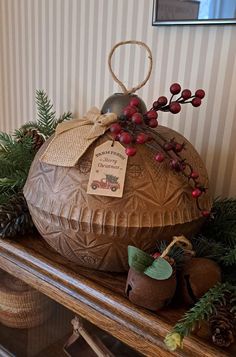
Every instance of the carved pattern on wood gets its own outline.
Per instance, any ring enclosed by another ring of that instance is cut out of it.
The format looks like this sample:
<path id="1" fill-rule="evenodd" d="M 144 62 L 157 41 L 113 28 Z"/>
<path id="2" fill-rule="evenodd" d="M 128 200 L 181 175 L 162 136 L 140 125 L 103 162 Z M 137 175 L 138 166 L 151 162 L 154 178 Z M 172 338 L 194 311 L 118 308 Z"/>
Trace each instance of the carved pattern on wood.
<path id="1" fill-rule="evenodd" d="M 77 166 L 73 168 L 57 167 L 40 163 L 38 159 L 47 146 L 48 142 L 41 148 L 32 165 L 24 191 L 35 224 L 41 234 L 52 247 L 65 256 L 75 262 L 98 269 L 120 271 L 127 269 L 127 248 L 128 244 L 134 245 L 146 250 L 154 246 L 156 239 L 167 239 L 176 234 L 185 234 L 196 229 L 199 225 L 201 220 L 201 214 L 197 208 L 195 202 L 191 197 L 191 189 L 186 179 L 180 175 L 170 170 L 167 163 L 158 164 L 153 160 L 153 155 L 147 147 L 141 146 L 136 156 L 129 159 L 123 198 L 113 198 L 86 194 L 88 179 L 87 171 L 92 158 L 94 147 L 107 140 L 106 136 L 98 139 L 83 156 Z M 208 180 L 205 168 L 199 156 L 193 147 L 179 134 L 165 127 L 159 127 L 159 131 L 168 139 L 175 137 L 178 142 L 185 141 L 188 148 L 185 157 L 200 174 L 201 180 L 204 186 L 208 186 Z M 203 206 L 208 210 L 211 205 L 211 200 L 208 192 L 203 198 Z"/>

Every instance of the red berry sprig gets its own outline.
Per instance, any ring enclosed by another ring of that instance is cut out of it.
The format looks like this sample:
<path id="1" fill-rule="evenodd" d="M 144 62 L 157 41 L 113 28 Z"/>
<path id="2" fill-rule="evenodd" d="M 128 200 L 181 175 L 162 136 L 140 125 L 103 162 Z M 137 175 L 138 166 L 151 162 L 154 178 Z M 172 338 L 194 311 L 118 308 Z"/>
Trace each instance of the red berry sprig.
<path id="1" fill-rule="evenodd" d="M 181 91 L 181 87 L 178 83 L 174 83 L 170 87 L 171 98 L 169 100 L 164 96 L 160 96 L 157 100 L 153 102 L 152 108 L 144 114 L 141 113 L 140 106 L 140 102 L 138 98 L 131 98 L 129 105 L 124 108 L 122 114 L 118 119 L 118 121 L 110 126 L 110 131 L 114 140 L 117 140 L 124 145 L 127 156 L 134 156 L 137 152 L 138 146 L 144 144 L 156 151 L 154 158 L 157 163 L 161 163 L 168 159 L 170 169 L 182 174 L 193 183 L 191 194 L 196 201 L 197 207 L 201 212 L 203 217 L 208 217 L 211 213 L 200 206 L 200 198 L 207 190 L 198 182 L 199 175 L 186 160 L 181 157 L 182 150 L 186 150 L 185 143 L 178 143 L 174 138 L 167 140 L 156 130 L 152 130 L 158 126 L 158 111 L 169 112 L 176 114 L 180 112 L 183 104 L 191 103 L 193 107 L 197 107 L 201 105 L 201 101 L 205 96 L 204 90 L 200 89 L 196 90 L 194 96 L 188 88 Z M 173 99 L 176 95 L 180 95 L 177 99 Z"/>
<path id="2" fill-rule="evenodd" d="M 192 92 L 188 89 L 183 89 L 181 93 L 181 88 L 180 84 L 176 83 L 173 83 L 170 87 L 170 92 L 172 95 L 169 101 L 169 103 L 167 97 L 163 96 L 159 97 L 155 102 L 154 100 L 152 107 L 147 113 L 147 119 L 149 114 L 149 113 L 155 111 L 161 111 L 170 112 L 174 114 L 176 114 L 180 112 L 182 108 L 181 105 L 184 104 L 190 103 L 195 107 L 197 107 L 201 105 L 202 100 L 205 96 L 205 94 L 204 90 L 200 89 L 196 90 L 194 95 L 192 95 Z M 180 96 L 176 99 L 174 99 L 174 96 L 179 95 L 180 93 Z"/>
<path id="3" fill-rule="evenodd" d="M 134 156 L 138 150 L 133 146 L 136 144 L 144 144 L 151 139 L 149 135 L 145 133 L 145 128 L 146 126 L 144 122 L 144 116 L 141 114 L 139 106 L 140 106 L 140 102 L 138 98 L 132 98 L 128 106 L 124 108 L 122 114 L 118 119 L 118 123 L 115 123 L 110 126 L 110 132 L 112 133 L 114 140 L 118 140 L 120 143 L 124 144 L 126 148 L 125 151 L 128 156 Z M 155 127 L 157 124 L 157 115 L 156 111 L 152 111 L 149 115 L 152 127 Z"/>

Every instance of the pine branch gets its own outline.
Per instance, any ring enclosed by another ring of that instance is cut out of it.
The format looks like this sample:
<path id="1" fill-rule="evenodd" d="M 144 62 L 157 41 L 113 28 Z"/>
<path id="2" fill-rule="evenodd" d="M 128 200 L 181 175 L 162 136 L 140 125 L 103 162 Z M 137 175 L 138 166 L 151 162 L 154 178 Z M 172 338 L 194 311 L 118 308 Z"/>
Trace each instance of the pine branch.
<path id="1" fill-rule="evenodd" d="M 10 147 L 14 144 L 14 140 L 11 136 L 11 135 L 8 134 L 3 132 L 0 132 L 0 151 L 4 151 L 3 152 L 7 149 L 6 148 Z"/>
<path id="2" fill-rule="evenodd" d="M 0 191 L 0 205 L 6 204 L 17 192 L 18 191 L 10 188 L 7 189 L 1 190 Z"/>
<path id="3" fill-rule="evenodd" d="M 2 155 L 2 158 L 0 155 L 0 178 L 7 177 L 8 177 L 15 173 L 16 168 L 15 167 L 12 162 L 11 162 L 7 159 L 4 156 L 6 155 Z"/>
<path id="4" fill-rule="evenodd" d="M 236 265 L 236 245 L 235 247 L 231 249 L 232 248 L 228 248 L 227 250 L 221 258 L 220 260 L 224 265 L 229 266 Z"/>
<path id="5" fill-rule="evenodd" d="M 191 242 L 193 246 L 193 250 L 194 250 L 197 257 L 202 257 L 212 259 L 218 262 L 219 262 L 221 258 L 224 253 L 225 247 L 222 243 L 213 241 L 213 240 L 206 238 L 204 235 L 200 234 L 196 234 L 191 240 Z"/>
<path id="6" fill-rule="evenodd" d="M 53 110 L 53 106 L 51 102 L 45 92 L 41 90 L 37 90 L 36 93 L 37 112 L 38 116 L 38 122 L 37 120 L 39 131 L 47 138 L 52 135 L 55 129 L 56 123 L 55 111 Z"/>
<path id="7" fill-rule="evenodd" d="M 179 246 L 173 245 L 168 253 L 168 255 L 169 257 L 174 259 L 176 268 L 178 270 L 182 268 L 184 261 L 184 250 Z M 162 254 L 168 245 L 170 243 L 166 241 L 157 241 L 155 249 L 152 253 L 158 252 Z"/>
<path id="8" fill-rule="evenodd" d="M 10 238 L 14 237 L 18 235 L 22 235 L 28 232 L 32 231 L 33 227 L 34 226 L 30 215 L 28 209 L 27 204 L 23 195 L 21 192 L 16 193 L 8 202 L 0 206 L 0 238 Z"/>
<path id="9" fill-rule="evenodd" d="M 36 153 L 46 139 L 54 133 L 57 124 L 65 120 L 69 120 L 72 116 L 70 112 L 66 112 L 56 119 L 55 112 L 51 103 L 47 95 L 42 91 L 37 91 L 36 96 L 38 118 L 38 122 L 29 122 L 23 125 L 18 129 L 15 130 L 12 136 L 8 134 L 0 132 L 0 237 L 11 237 L 17 234 L 24 234 L 29 227 L 33 226 L 26 203 L 23 196 L 19 196 L 27 178 L 29 170 Z"/>
<path id="10" fill-rule="evenodd" d="M 20 127 L 21 128 L 15 131 L 17 132 L 19 130 L 24 131 L 30 129 L 34 129 L 39 130 L 39 126 L 37 122 L 31 121 L 29 122 L 28 122 L 24 124 Z"/>
<path id="11" fill-rule="evenodd" d="M 182 341 L 185 336 L 188 336 L 198 323 L 204 320 L 208 320 L 212 314 L 215 310 L 215 305 L 221 304 L 225 304 L 225 295 L 229 293 L 235 294 L 236 290 L 236 286 L 226 283 L 222 284 L 218 283 L 205 294 L 189 311 L 185 313 L 184 317 L 174 326 L 171 332 L 167 335 L 165 339 L 165 343 L 169 349 L 174 350 L 179 346 L 182 346 Z"/>
<path id="12" fill-rule="evenodd" d="M 57 118 L 57 124 L 58 124 L 66 120 L 70 120 L 72 117 L 72 113 L 68 111 L 68 112 L 63 113 L 59 118 L 58 120 Z"/>
<path id="13" fill-rule="evenodd" d="M 215 201 L 214 205 L 212 210 L 214 218 L 207 221 L 202 230 L 202 234 L 209 239 L 218 242 L 222 242 L 222 243 L 232 247 L 236 244 L 236 199 L 230 198 L 232 199 L 227 199 L 219 200 Z"/>
<path id="14" fill-rule="evenodd" d="M 15 130 L 13 134 L 17 141 L 21 141 L 24 140 L 26 132 L 30 130 L 35 130 L 39 131 L 39 127 L 37 123 L 35 122 L 30 122 L 23 125 L 18 129 Z"/>
<path id="15" fill-rule="evenodd" d="M 25 176 L 18 177 L 16 174 L 15 177 L 7 178 L 0 178 L 0 191 L 3 190 L 13 189 L 20 188 L 18 189 L 22 188 L 25 182 L 26 176 L 24 177 Z"/>
<path id="16" fill-rule="evenodd" d="M 37 107 L 38 119 L 37 124 L 31 123 L 31 125 L 34 124 L 39 132 L 43 134 L 46 138 L 50 137 L 55 131 L 57 125 L 62 122 L 66 120 L 70 120 L 72 118 L 72 114 L 71 112 L 67 112 L 63 113 L 57 120 L 56 117 L 55 112 L 53 108 L 53 105 L 44 91 L 40 90 L 36 91 L 36 97 Z"/>
<path id="17" fill-rule="evenodd" d="M 0 203 L 4 203 L 9 196 L 9 198 L 18 191 L 22 189 L 24 185 L 27 178 L 28 172 L 35 154 L 35 150 L 33 150 L 32 139 L 30 138 L 25 138 L 20 142 L 13 137 L 8 134 L 4 133 L 0 133 L 0 199 Z"/>

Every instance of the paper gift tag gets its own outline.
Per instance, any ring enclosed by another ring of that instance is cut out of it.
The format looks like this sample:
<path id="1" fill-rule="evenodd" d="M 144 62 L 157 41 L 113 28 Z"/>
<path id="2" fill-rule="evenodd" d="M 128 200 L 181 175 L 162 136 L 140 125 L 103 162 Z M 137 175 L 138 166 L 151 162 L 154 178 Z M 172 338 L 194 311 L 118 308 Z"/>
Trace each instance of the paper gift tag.
<path id="1" fill-rule="evenodd" d="M 125 148 L 118 142 L 109 140 L 99 146 L 94 150 L 94 154 L 91 169 L 87 190 L 87 193 L 97 195 L 115 197 L 122 197 L 123 193 L 125 178 L 127 163 L 128 158 L 125 152 Z"/>

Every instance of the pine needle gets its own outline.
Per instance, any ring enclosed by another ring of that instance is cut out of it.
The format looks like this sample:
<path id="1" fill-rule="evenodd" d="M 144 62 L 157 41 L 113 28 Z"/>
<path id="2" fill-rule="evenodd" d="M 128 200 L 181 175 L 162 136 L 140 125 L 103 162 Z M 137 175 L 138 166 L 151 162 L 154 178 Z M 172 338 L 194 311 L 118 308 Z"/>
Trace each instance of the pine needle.
<path id="1" fill-rule="evenodd" d="M 222 264 L 223 264 L 227 266 L 231 266 L 235 264 L 236 266 L 236 245 L 235 247 L 231 249 L 232 248 L 228 248 L 227 250 L 221 258 L 220 261 L 221 259 Z"/>
<path id="2" fill-rule="evenodd" d="M 186 312 L 184 316 L 173 328 L 171 333 L 177 332 L 183 337 L 189 335 L 196 325 L 198 323 L 204 320 L 208 320 L 214 309 L 214 306 L 218 304 L 224 304 L 225 298 L 225 294 L 230 293 L 235 293 L 236 289 L 232 284 L 226 283 L 222 284 L 218 283 L 205 294 L 190 310 Z"/>
<path id="3" fill-rule="evenodd" d="M 71 112 L 67 112 L 63 114 L 57 119 L 51 102 L 44 91 L 40 90 L 36 92 L 36 97 L 38 118 L 36 122 L 30 121 L 14 131 L 13 136 L 6 133 L 0 132 L 0 237 L 12 237 L 19 233 L 23 234 L 32 223 L 28 209 L 21 192 L 26 181 L 31 164 L 39 147 L 35 145 L 33 136 L 27 134 L 35 130 L 43 137 L 44 141 L 54 133 L 58 123 L 71 118 Z"/>

